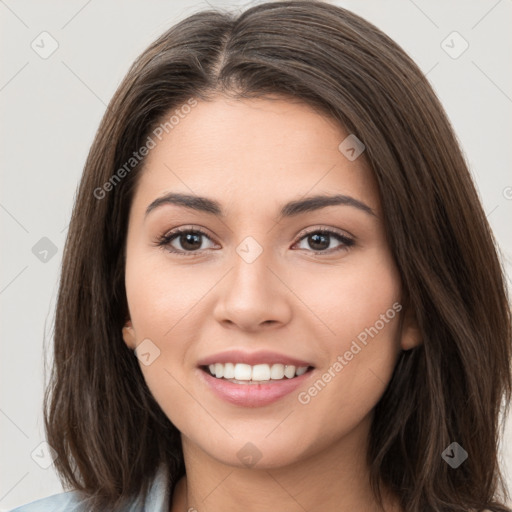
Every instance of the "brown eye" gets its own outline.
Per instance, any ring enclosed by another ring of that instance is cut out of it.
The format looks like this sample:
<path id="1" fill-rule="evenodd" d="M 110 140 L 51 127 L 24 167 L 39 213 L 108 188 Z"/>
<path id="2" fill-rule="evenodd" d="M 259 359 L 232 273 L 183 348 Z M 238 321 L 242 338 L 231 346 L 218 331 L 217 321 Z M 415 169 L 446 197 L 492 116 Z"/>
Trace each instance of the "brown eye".
<path id="1" fill-rule="evenodd" d="M 187 256 L 194 256 L 198 251 L 202 250 L 201 246 L 204 238 L 210 239 L 206 233 L 198 229 L 184 229 L 180 228 L 166 234 L 160 238 L 157 245 L 165 248 L 170 252 Z"/>
<path id="2" fill-rule="evenodd" d="M 354 245 L 354 240 L 335 231 L 323 229 L 318 229 L 308 233 L 301 238 L 300 241 L 305 241 L 308 246 L 316 253 L 327 253 L 336 252 L 341 250 L 345 250 Z M 338 246 L 334 248 L 330 247 L 333 238 L 339 242 Z M 299 248 L 304 249 L 304 247 L 300 247 Z"/>

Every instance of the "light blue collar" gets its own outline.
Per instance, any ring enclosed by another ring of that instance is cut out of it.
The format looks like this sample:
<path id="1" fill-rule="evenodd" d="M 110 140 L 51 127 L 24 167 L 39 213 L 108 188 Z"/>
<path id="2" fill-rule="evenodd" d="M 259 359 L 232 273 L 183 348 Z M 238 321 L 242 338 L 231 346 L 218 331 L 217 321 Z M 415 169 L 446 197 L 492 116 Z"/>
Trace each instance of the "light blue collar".
<path id="1" fill-rule="evenodd" d="M 169 512 L 170 506 L 170 488 L 168 484 L 168 473 L 167 466 L 162 464 L 159 468 L 151 485 L 146 499 L 143 503 L 140 497 L 127 508 L 125 512 Z M 83 502 L 79 499 L 77 491 L 68 491 L 43 498 L 21 506 L 11 510 L 10 512 L 83 512 L 87 507 L 83 507 Z"/>

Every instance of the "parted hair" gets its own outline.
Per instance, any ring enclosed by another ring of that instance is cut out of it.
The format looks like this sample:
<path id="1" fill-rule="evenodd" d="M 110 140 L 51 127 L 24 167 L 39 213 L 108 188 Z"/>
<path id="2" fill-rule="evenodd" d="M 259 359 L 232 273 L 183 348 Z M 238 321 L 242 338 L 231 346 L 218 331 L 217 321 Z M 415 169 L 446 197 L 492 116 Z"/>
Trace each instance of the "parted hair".
<path id="1" fill-rule="evenodd" d="M 137 179 L 144 167 L 144 157 L 107 190 L 103 185 L 133 156 L 168 114 L 191 99 L 211 101 L 220 94 L 237 99 L 279 95 L 311 106 L 362 141 L 366 148 L 362 156 L 369 163 L 380 193 L 386 233 L 400 276 L 407 306 L 413 311 L 423 341 L 418 347 L 402 352 L 387 388 L 375 409 L 368 450 L 371 485 L 378 500 L 385 484 L 397 495 L 405 512 L 511 511 L 505 504 L 509 494 L 499 466 L 500 440 L 511 397 L 511 312 L 499 252 L 451 123 L 424 74 L 403 49 L 374 25 L 347 10 L 319 0 L 265 2 L 240 12 L 212 8 L 190 15 L 166 31 L 137 58 L 110 101 L 89 152 L 77 192 L 64 251 L 54 323 L 53 364 L 43 403 L 47 440 L 58 455 L 54 465 L 65 487 L 77 490 L 92 511 L 118 511 L 146 492 L 160 464 L 168 469 L 170 490 L 186 471 L 179 432 L 157 404 L 147 386 L 134 353 L 123 343 L 122 328 L 129 314 L 124 281 L 128 216 Z M 454 441 L 468 453 L 468 458 L 455 470 L 440 455 Z"/>

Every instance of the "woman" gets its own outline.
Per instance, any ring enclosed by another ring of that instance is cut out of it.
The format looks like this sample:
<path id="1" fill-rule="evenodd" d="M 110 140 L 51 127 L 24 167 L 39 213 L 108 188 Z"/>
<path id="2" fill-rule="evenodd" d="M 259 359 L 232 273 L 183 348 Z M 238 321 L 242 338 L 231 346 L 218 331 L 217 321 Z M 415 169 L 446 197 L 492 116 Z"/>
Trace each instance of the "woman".
<path id="1" fill-rule="evenodd" d="M 510 312 L 503 277 L 493 238 L 450 123 L 424 75 L 399 46 L 370 23 L 340 7 L 313 1 L 263 3 L 236 16 L 211 10 L 192 15 L 166 32 L 136 60 L 108 107 L 87 160 L 68 233 L 56 314 L 54 367 L 44 406 L 48 441 L 58 455 L 54 465 L 70 492 L 47 498 L 16 510 L 132 510 L 177 511 L 260 510 L 510 511 L 498 461 L 500 406 L 510 404 L 511 378 Z"/>

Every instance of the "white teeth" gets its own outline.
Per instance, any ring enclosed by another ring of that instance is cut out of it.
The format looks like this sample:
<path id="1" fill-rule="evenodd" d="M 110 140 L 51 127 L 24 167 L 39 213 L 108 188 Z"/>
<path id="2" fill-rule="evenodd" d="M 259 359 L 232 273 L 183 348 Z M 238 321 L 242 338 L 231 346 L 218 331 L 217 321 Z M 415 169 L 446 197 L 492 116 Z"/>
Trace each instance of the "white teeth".
<path id="1" fill-rule="evenodd" d="M 268 364 L 260 364 L 252 367 L 252 373 L 251 380 L 257 381 L 261 381 L 270 380 L 271 373 L 270 368 Z"/>
<path id="2" fill-rule="evenodd" d="M 299 367 L 292 365 L 275 364 L 271 365 L 265 364 L 259 364 L 252 366 L 247 364 L 237 363 L 216 363 L 209 365 L 210 374 L 218 378 L 233 379 L 243 381 L 258 381 L 281 380 L 285 378 L 290 379 L 302 375 L 308 370 L 309 366 Z"/>
<path id="3" fill-rule="evenodd" d="M 295 366 L 291 365 L 292 366 L 287 366 L 286 364 L 284 371 L 284 375 L 288 378 L 293 378 L 295 375 Z"/>
<path id="4" fill-rule="evenodd" d="M 224 366 L 224 372 L 223 377 L 227 379 L 233 379 L 235 376 L 235 365 L 232 363 L 225 363 Z"/>
<path id="5" fill-rule="evenodd" d="M 236 364 L 235 367 L 235 374 L 234 378 L 237 380 L 251 380 L 251 376 L 252 370 L 250 365 L 244 364 Z M 217 379 L 219 377 L 218 373 L 216 372 Z M 216 367 L 217 369 L 217 365 L 216 363 Z M 222 375 L 219 376 L 222 377 Z"/>
<path id="6" fill-rule="evenodd" d="M 274 364 L 273 366 L 272 364 L 270 375 L 271 379 L 282 379 L 284 376 L 284 365 L 282 364 Z"/>

